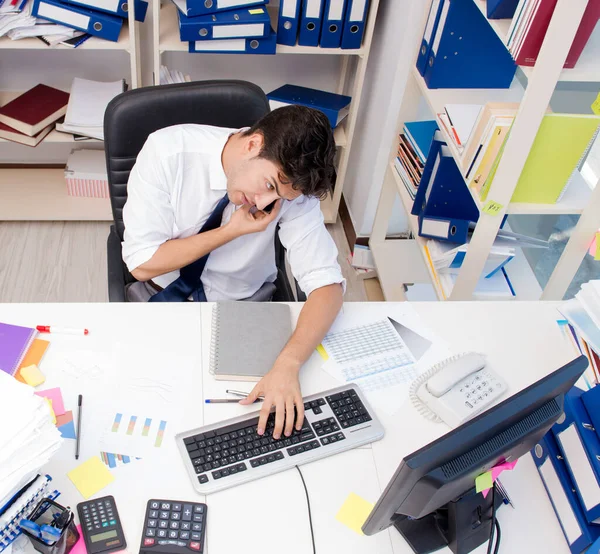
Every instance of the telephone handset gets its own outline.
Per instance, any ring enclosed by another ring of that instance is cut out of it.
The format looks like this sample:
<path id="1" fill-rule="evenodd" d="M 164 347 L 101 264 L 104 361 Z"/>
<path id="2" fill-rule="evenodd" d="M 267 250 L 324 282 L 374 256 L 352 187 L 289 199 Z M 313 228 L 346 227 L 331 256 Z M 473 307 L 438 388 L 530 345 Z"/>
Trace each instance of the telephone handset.
<path id="1" fill-rule="evenodd" d="M 444 421 L 452 427 L 456 427 L 488 408 L 492 404 L 508 389 L 504 380 L 498 375 L 485 366 L 486 360 L 482 354 L 471 352 L 449 358 L 435 365 L 412 383 L 410 390 L 410 397 L 413 404 L 421 414 L 428 419 L 438 422 Z"/>

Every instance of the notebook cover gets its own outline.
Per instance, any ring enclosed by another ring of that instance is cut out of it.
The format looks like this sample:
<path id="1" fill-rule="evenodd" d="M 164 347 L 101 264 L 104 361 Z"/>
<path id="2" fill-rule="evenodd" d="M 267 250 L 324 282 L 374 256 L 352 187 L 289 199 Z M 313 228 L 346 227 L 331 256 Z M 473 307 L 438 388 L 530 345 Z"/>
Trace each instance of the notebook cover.
<path id="1" fill-rule="evenodd" d="M 565 68 L 574 68 L 580 56 L 596 26 L 600 18 L 600 1 L 590 0 L 585 11 L 569 52 L 564 65 Z"/>
<path id="2" fill-rule="evenodd" d="M 287 84 L 267 94 L 267 99 L 292 104 L 298 104 L 314 108 L 321 108 L 339 111 L 346 107 L 351 102 L 351 97 L 310 88 Z"/>
<path id="3" fill-rule="evenodd" d="M 48 341 L 40 339 L 35 339 L 27 352 L 14 376 L 19 381 L 24 383 L 25 382 L 20 375 L 20 370 L 31 365 L 38 365 L 38 366 L 50 343 Z"/>
<path id="4" fill-rule="evenodd" d="M 213 307 L 210 358 L 210 371 L 216 379 L 229 380 L 258 381 L 269 371 L 292 334 L 290 307 L 284 304 L 253 302 L 220 302 Z"/>
<path id="5" fill-rule="evenodd" d="M 11 124 L 6 118 L 10 118 L 32 127 L 43 121 L 57 112 L 62 108 L 66 108 L 69 98 L 69 94 L 63 91 L 43 84 L 39 84 L 0 108 L 0 122 Z"/>
<path id="6" fill-rule="evenodd" d="M 3 371 L 13 376 L 22 361 L 36 334 L 36 329 L 8 324 L 0 323 L 0 371 Z"/>

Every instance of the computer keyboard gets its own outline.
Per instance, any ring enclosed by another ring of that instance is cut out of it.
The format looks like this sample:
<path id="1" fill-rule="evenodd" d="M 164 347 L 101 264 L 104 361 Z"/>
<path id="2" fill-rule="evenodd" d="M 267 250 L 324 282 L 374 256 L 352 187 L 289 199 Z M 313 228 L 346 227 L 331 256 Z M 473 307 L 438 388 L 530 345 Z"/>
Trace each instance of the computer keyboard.
<path id="1" fill-rule="evenodd" d="M 383 437 L 384 431 L 356 385 L 343 386 L 304 398 L 305 417 L 301 431 L 295 429 L 290 437 L 273 438 L 274 421 L 275 413 L 270 413 L 264 436 L 257 435 L 259 412 L 255 412 L 178 434 L 176 440 L 194 487 L 200 494 L 209 494 L 282 471 L 295 466 L 313 461 L 375 441 Z"/>

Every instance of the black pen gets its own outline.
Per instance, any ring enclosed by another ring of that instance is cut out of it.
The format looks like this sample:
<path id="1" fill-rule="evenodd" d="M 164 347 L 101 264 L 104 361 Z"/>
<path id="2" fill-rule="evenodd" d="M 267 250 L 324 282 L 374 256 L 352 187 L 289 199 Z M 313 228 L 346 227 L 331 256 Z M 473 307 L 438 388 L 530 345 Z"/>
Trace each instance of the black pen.
<path id="1" fill-rule="evenodd" d="M 80 447 L 81 433 L 81 428 L 82 406 L 82 397 L 81 393 L 78 397 L 78 414 L 77 429 L 76 444 L 76 448 L 75 459 L 78 460 L 79 456 Z"/>

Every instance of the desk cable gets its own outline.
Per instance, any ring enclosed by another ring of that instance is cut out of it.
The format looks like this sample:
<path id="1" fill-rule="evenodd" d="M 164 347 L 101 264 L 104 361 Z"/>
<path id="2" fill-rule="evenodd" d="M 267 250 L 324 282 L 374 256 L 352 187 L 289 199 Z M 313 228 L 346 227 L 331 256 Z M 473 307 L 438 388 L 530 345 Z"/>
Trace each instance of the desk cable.
<path id="1" fill-rule="evenodd" d="M 306 496 L 308 511 L 312 543 L 313 550 L 313 554 L 316 554 L 316 550 L 314 532 L 313 528 L 311 508 L 309 496 L 305 481 L 302 473 L 298 465 L 295 466 L 299 473 L 303 484 Z"/>
<path id="2" fill-rule="evenodd" d="M 496 539 L 495 546 L 493 550 L 493 554 L 498 554 L 500 543 L 501 538 L 501 534 L 500 525 L 496 517 L 496 505 L 495 501 L 496 491 L 496 484 L 494 483 L 492 490 L 492 522 L 488 544 L 487 554 L 491 554 L 493 545 L 494 537 L 494 531 L 496 531 Z"/>

